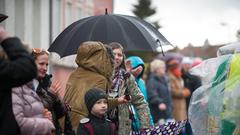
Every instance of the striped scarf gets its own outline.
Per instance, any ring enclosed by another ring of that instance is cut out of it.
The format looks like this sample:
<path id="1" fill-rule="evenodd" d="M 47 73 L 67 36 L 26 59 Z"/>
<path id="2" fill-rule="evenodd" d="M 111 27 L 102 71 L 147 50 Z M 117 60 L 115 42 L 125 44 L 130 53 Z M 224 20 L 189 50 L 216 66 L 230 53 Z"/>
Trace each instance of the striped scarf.
<path id="1" fill-rule="evenodd" d="M 112 80 L 112 87 L 111 88 L 113 91 L 118 93 L 119 89 L 119 88 L 121 85 L 124 79 L 124 75 L 125 71 L 121 68 L 117 68 L 114 73 Z"/>

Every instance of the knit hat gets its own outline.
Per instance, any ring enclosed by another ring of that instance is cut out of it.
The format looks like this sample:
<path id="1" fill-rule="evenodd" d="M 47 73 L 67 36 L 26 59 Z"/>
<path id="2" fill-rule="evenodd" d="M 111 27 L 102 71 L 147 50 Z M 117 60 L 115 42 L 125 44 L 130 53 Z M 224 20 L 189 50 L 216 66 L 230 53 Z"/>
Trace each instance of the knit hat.
<path id="1" fill-rule="evenodd" d="M 93 105 L 100 99 L 107 99 L 107 95 L 104 90 L 97 88 L 93 88 L 88 91 L 87 92 L 85 95 L 85 103 L 89 112 L 91 112 Z"/>

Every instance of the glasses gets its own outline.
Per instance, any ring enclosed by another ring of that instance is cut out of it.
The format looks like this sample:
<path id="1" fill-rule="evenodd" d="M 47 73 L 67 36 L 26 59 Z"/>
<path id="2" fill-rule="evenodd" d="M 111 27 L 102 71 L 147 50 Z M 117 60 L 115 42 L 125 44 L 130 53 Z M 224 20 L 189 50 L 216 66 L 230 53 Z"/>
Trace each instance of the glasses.
<path id="1" fill-rule="evenodd" d="M 46 53 L 47 55 L 51 54 L 49 52 L 40 48 L 32 48 L 32 54 L 39 54 Z"/>

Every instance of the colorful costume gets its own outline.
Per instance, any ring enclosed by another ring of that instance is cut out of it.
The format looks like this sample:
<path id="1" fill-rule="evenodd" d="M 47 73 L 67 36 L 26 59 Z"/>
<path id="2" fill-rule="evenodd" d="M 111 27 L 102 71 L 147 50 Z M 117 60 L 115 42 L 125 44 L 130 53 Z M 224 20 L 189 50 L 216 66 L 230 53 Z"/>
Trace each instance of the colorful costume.
<path id="1" fill-rule="evenodd" d="M 194 94 L 191 101 L 189 110 L 189 114 L 191 125 L 192 125 L 194 134 L 199 135 L 240 135 L 240 104 L 239 106 L 240 99 L 240 90 L 239 92 L 240 84 L 240 54 L 237 53 L 232 55 L 226 55 L 205 61 L 205 64 L 200 65 L 197 69 L 193 69 L 201 75 L 204 83 L 203 86 L 198 89 Z"/>

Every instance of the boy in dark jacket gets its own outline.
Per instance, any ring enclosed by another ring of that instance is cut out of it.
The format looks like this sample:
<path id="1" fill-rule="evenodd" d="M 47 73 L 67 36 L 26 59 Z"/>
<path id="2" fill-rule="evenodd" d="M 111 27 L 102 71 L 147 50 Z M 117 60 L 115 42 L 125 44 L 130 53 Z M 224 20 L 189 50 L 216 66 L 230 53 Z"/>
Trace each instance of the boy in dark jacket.
<path id="1" fill-rule="evenodd" d="M 108 109 L 107 95 L 106 95 L 105 91 L 97 88 L 91 88 L 85 95 L 85 103 L 89 112 L 89 114 L 88 118 L 84 118 L 80 120 L 80 123 L 78 128 L 77 135 L 115 135 L 116 133 L 116 129 L 114 123 L 113 123 L 106 119 L 106 113 Z"/>
<path id="2" fill-rule="evenodd" d="M 11 92 L 12 94 L 11 88 L 24 84 L 36 77 L 36 67 L 34 62 L 32 58 L 29 53 L 25 50 L 22 44 L 18 38 L 10 38 L 4 28 L 0 27 L 0 44 L 6 54 L 8 59 L 2 58 L 0 58 L 0 135 L 19 135 L 20 131 L 14 116 L 12 108 L 12 101 Z M 7 16 L 0 14 L 0 23 Z"/>

